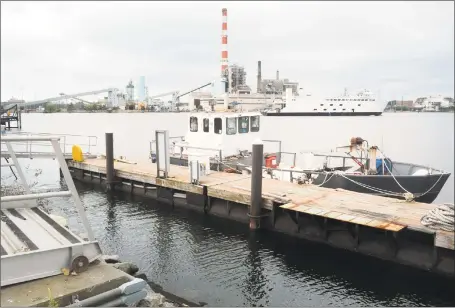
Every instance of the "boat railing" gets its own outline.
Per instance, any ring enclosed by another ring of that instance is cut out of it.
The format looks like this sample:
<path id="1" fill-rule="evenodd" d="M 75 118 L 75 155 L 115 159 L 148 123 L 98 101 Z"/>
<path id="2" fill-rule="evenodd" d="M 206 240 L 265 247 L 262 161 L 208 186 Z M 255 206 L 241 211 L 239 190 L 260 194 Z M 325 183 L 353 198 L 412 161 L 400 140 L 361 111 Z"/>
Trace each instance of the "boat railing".
<path id="1" fill-rule="evenodd" d="M 39 156 L 43 157 L 53 153 L 52 145 L 46 142 L 44 142 L 31 137 L 52 137 L 57 138 L 62 152 L 65 157 L 71 154 L 73 145 L 77 145 L 81 148 L 83 153 L 90 154 L 97 145 L 97 137 L 93 136 L 66 134 L 36 133 L 19 131 L 14 131 L 16 132 L 7 133 L 7 136 L 23 137 L 21 141 L 10 142 L 13 145 L 18 157 L 27 158 L 31 158 Z M 1 151 L 2 155 L 8 153 L 6 146 L 3 142 L 1 145 Z"/>
<path id="2" fill-rule="evenodd" d="M 153 140 L 149 142 L 149 152 L 150 156 L 154 154 L 156 154 L 156 140 Z M 186 136 L 173 136 L 169 137 L 169 139 L 171 141 L 171 140 L 184 141 L 185 137 Z M 175 142 L 170 142 L 169 143 L 169 149 L 170 153 L 174 153 L 175 146 Z"/>

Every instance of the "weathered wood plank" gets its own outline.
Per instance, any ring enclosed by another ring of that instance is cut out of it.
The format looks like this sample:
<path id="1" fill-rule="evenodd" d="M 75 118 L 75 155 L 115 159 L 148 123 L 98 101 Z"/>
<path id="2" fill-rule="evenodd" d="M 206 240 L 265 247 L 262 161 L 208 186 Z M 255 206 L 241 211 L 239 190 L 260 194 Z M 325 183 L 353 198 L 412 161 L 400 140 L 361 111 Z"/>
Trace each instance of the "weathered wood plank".
<path id="1" fill-rule="evenodd" d="M 394 231 L 400 230 L 406 226 L 417 228 L 422 227 L 420 219 L 437 205 L 413 202 L 409 203 L 400 200 L 353 192 L 341 189 L 329 189 L 307 184 L 303 185 L 264 178 L 262 183 L 264 208 L 271 208 L 272 203 L 284 204 L 281 208 L 358 224 Z M 248 206 L 250 202 L 251 177 L 249 175 L 212 171 L 209 175 L 201 177 L 199 186 L 190 183 L 188 167 L 171 165 L 168 179 L 157 179 L 156 172 L 156 165 L 150 162 L 134 164 L 121 163 L 116 161 L 114 167 L 117 177 L 199 194 L 203 194 L 203 186 L 207 187 L 208 196 L 234 202 Z M 68 165 L 74 168 L 106 174 L 106 162 L 104 158 L 88 159 L 81 163 L 69 161 Z M 436 246 L 454 250 L 454 232 L 436 231 Z"/>

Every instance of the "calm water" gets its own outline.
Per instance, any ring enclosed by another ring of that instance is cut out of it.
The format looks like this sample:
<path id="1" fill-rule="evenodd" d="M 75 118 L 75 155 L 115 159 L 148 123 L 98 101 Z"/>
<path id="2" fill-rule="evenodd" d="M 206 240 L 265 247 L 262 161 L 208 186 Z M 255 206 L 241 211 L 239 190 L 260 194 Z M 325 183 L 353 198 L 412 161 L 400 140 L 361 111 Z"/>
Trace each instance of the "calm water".
<path id="1" fill-rule="evenodd" d="M 455 298 L 451 283 L 413 270 L 400 268 L 392 264 L 268 232 L 250 234 L 246 226 L 180 209 L 172 211 L 165 205 L 158 204 L 153 200 L 117 194 L 108 195 L 85 184 L 77 183 L 83 202 L 87 209 L 90 221 L 105 253 L 119 254 L 122 259 L 134 261 L 149 278 L 171 292 L 194 301 L 203 301 L 212 306 L 404 306 L 455 306 Z M 347 143 L 352 136 L 360 136 L 380 146 L 393 160 L 414 162 L 454 172 L 454 114 L 405 114 L 386 114 L 380 117 L 338 118 L 263 118 L 262 130 L 267 139 L 283 139 L 283 151 L 325 150 Z M 28 131 L 99 136 L 95 152 L 104 153 L 104 132 L 114 131 L 115 155 L 123 155 L 132 160 L 147 160 L 149 142 L 155 129 L 168 129 L 171 136 L 185 134 L 187 114 L 28 114 L 23 116 L 23 130 Z M 29 178 L 38 179 L 40 187 L 55 187 L 60 185 L 57 166 L 53 161 L 27 160 Z M 72 227 L 79 228 L 80 224 L 73 208 L 65 206 L 61 200 L 53 200 L 50 205 L 56 213 L 65 213 Z M 436 202 L 453 202 L 454 198 L 452 175 Z M 43 169 L 43 173 L 37 177 L 35 169 Z"/>

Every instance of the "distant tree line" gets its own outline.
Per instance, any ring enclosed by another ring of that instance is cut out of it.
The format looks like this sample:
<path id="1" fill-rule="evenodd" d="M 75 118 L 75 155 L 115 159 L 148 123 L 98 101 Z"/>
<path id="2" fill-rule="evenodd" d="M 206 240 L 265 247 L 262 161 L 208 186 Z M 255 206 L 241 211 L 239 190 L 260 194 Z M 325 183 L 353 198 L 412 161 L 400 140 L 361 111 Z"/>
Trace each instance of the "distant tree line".
<path id="1" fill-rule="evenodd" d="M 72 104 L 74 103 L 66 104 L 56 104 L 49 102 L 45 104 L 44 108 L 44 112 L 47 113 L 54 113 L 61 112 L 66 110 L 68 112 L 79 111 L 84 110 L 89 112 L 102 111 L 107 111 L 108 109 L 106 105 L 94 103 L 88 104 L 80 103 Z M 118 109 L 118 107 L 115 107 L 111 109 L 114 110 Z"/>

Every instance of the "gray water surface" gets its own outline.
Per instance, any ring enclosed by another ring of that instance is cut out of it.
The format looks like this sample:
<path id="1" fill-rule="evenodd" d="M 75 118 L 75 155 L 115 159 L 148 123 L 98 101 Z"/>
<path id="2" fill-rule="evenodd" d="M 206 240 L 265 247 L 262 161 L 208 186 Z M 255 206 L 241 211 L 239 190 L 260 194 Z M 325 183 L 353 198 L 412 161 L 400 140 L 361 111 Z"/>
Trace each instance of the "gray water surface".
<path id="1" fill-rule="evenodd" d="M 124 260 L 131 260 L 154 282 L 162 285 L 165 290 L 194 301 L 203 301 L 213 306 L 455 306 L 455 297 L 452 289 L 453 281 L 438 278 L 416 270 L 400 267 L 390 263 L 269 232 L 249 233 L 247 226 L 181 209 L 174 210 L 153 200 L 118 193 L 108 194 L 88 184 L 76 183 L 93 228 L 105 254 L 118 254 Z M 351 136 L 360 136 L 382 147 L 392 159 L 422 164 L 454 172 L 454 114 L 428 114 L 396 113 L 379 117 L 333 118 L 306 117 L 296 118 L 262 118 L 262 130 L 267 139 L 282 139 L 284 151 L 324 150 L 348 143 Z M 114 131 L 115 156 L 123 155 L 132 160 L 147 160 L 149 142 L 155 129 L 169 129 L 171 135 L 185 134 L 187 114 L 149 114 L 27 114 L 23 116 L 23 131 L 94 135 L 99 137 L 96 151 L 104 153 L 104 132 Z M 61 186 L 55 161 L 35 160 L 25 162 L 30 165 L 29 177 L 39 179 L 39 186 L 48 188 Z M 69 218 L 70 227 L 80 228 L 75 209 L 66 205 L 62 199 L 55 199 L 49 204 L 55 213 L 62 213 Z M 454 202 L 453 175 L 435 202 Z M 43 173 L 36 177 L 33 168 L 43 169 Z"/>

